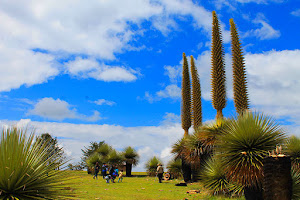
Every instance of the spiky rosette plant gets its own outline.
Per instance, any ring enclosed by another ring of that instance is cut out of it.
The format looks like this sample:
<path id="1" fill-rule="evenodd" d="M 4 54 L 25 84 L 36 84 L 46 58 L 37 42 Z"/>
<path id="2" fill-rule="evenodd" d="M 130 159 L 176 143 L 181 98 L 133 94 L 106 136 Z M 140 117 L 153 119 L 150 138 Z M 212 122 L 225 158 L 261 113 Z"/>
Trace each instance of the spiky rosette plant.
<path id="1" fill-rule="evenodd" d="M 26 135 L 26 130 L 16 128 L 2 129 L 0 145 L 0 199 L 20 199 L 24 200 L 41 199 L 70 199 L 70 193 L 64 188 L 66 186 L 63 181 L 67 180 L 66 172 L 57 169 L 66 162 L 57 162 L 62 158 L 54 152 L 51 152 L 51 156 L 48 155 L 50 146 L 40 141 L 34 142 L 34 136 L 32 132 L 27 138 Z"/>
<path id="2" fill-rule="evenodd" d="M 217 194 L 228 194 L 230 190 L 230 188 L 229 190 L 230 184 L 228 180 L 224 171 L 224 166 L 220 161 L 213 158 L 207 160 L 203 166 L 203 169 L 200 175 L 201 182 L 202 182 L 204 186 L 210 190 L 212 194 L 216 195 Z"/>
<path id="3" fill-rule="evenodd" d="M 190 78 L 188 64 L 187 59 L 185 53 L 183 53 L 183 61 L 182 80 L 182 92 L 181 115 L 182 127 L 184 130 L 184 136 L 186 136 L 188 135 L 188 131 L 191 126 L 191 95 L 190 82 Z"/>
<path id="4" fill-rule="evenodd" d="M 126 164 L 126 176 L 131 176 L 132 166 L 132 165 L 136 166 L 137 165 L 139 160 L 139 156 L 135 149 L 129 146 L 124 149 L 123 154 Z"/>
<path id="5" fill-rule="evenodd" d="M 276 122 L 271 118 L 262 114 L 256 113 L 246 112 L 237 118 L 229 120 L 221 135 L 218 139 L 217 149 L 221 156 L 218 158 L 222 159 L 225 169 L 227 175 L 230 179 L 239 183 L 246 187 L 253 187 L 260 188 L 261 186 L 263 174 L 262 173 L 263 159 L 269 155 L 269 151 L 275 150 L 276 146 L 282 144 L 285 138 L 284 133 Z"/>
<path id="6" fill-rule="evenodd" d="M 230 19 L 231 41 L 232 58 L 233 80 L 233 85 L 234 103 L 237 113 L 239 113 L 240 114 L 249 109 L 249 101 L 248 97 L 247 88 L 246 72 L 245 67 L 244 58 L 241 45 L 239 38 L 238 31 L 233 19 Z"/>
<path id="7" fill-rule="evenodd" d="M 192 55 L 191 58 L 191 68 L 192 86 L 192 106 L 193 118 L 192 116 L 194 128 L 195 130 L 199 128 L 202 124 L 202 111 L 201 94 L 201 90 L 199 78 L 197 70 L 195 66 L 194 59 Z"/>
<path id="8" fill-rule="evenodd" d="M 225 81 L 226 77 L 225 74 L 224 49 L 222 43 L 222 39 L 219 21 L 215 11 L 213 11 L 212 14 L 213 18 L 212 29 L 212 40 L 211 59 L 212 65 L 211 70 L 212 80 L 211 78 L 212 90 L 212 102 L 213 106 L 217 111 L 217 113 L 216 118 L 219 119 L 223 117 L 222 111 L 224 107 L 225 109 L 226 103 L 226 90 Z"/>

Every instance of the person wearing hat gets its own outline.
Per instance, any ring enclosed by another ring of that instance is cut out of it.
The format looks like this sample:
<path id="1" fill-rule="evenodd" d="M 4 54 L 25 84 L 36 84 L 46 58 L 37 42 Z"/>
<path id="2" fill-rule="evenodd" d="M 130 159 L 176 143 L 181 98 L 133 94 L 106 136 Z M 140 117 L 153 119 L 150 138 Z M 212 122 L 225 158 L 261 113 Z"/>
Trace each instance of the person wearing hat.
<path id="1" fill-rule="evenodd" d="M 159 183 L 162 183 L 162 179 L 164 171 L 164 170 L 161 163 L 160 163 L 156 166 L 158 166 L 157 169 L 157 174 L 159 181 Z"/>

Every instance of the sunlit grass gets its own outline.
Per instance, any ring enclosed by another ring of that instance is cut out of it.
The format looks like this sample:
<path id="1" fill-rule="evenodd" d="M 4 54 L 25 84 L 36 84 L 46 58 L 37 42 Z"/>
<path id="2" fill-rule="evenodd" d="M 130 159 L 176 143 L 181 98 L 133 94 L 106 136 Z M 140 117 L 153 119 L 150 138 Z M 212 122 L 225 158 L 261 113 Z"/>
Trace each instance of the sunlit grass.
<path id="1" fill-rule="evenodd" d="M 208 191 L 204 189 L 200 183 L 193 183 L 185 187 L 175 186 L 175 184 L 180 182 L 183 180 L 175 180 L 165 181 L 161 184 L 159 184 L 157 178 L 151 177 L 146 176 L 146 173 L 141 172 L 135 173 L 134 171 L 133 175 L 138 175 L 133 177 L 124 177 L 123 182 L 121 183 L 105 183 L 105 182 L 100 175 L 97 180 L 94 180 L 91 175 L 89 175 L 84 171 L 70 171 L 69 175 L 76 178 L 69 181 L 69 182 L 76 186 L 72 186 L 73 191 L 78 197 L 78 199 L 84 199 L 88 200 L 95 199 L 103 199 L 112 200 L 110 199 L 127 200 L 141 199 L 146 200 L 156 200 L 160 199 L 164 200 L 195 199 L 212 200 L 231 199 L 219 196 L 211 196 Z M 188 194 L 187 191 L 190 190 L 196 190 L 200 189 L 200 194 Z M 244 197 L 236 199 L 242 200 Z"/>

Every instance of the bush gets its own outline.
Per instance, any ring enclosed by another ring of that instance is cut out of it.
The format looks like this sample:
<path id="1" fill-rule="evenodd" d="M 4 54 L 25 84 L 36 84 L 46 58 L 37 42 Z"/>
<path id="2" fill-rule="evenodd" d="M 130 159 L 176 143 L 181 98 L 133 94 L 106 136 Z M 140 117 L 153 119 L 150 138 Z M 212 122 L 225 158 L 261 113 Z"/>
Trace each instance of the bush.
<path id="1" fill-rule="evenodd" d="M 167 168 L 170 173 L 173 174 L 174 178 L 179 179 L 177 178 L 182 178 L 182 160 L 180 159 L 174 159 L 176 160 L 172 160 L 168 163 Z"/>
<path id="2" fill-rule="evenodd" d="M 146 164 L 146 169 L 149 176 L 155 176 L 156 174 L 157 165 L 162 162 L 155 156 L 149 160 Z"/>
<path id="3" fill-rule="evenodd" d="M 33 142 L 34 136 L 32 133 L 26 140 L 26 130 L 14 128 L 4 129 L 2 131 L 0 145 L 0 158 L 1 162 L 0 167 L 0 199 L 20 199 L 24 200 L 41 199 L 68 199 L 70 195 L 67 190 L 64 189 L 65 185 L 63 183 L 67 176 L 66 176 L 65 171 L 56 170 L 66 162 L 58 162 L 61 158 L 54 153 L 50 156 L 48 155 L 50 147 L 45 142 L 43 145 L 39 142 Z"/>

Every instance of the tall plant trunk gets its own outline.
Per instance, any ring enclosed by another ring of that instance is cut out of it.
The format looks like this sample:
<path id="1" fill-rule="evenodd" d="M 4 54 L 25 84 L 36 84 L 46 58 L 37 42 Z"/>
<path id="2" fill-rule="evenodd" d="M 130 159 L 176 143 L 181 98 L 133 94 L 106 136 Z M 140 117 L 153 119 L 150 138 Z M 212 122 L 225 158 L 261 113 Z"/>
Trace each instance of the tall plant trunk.
<path id="1" fill-rule="evenodd" d="M 191 182 L 191 172 L 192 174 L 191 165 L 189 163 L 188 164 L 184 158 L 182 158 L 182 168 L 184 181 L 187 183 Z"/>
<path id="2" fill-rule="evenodd" d="M 244 191 L 244 195 L 246 200 L 264 200 L 263 197 L 263 193 L 262 189 L 255 186 L 247 186 L 249 187 L 245 187 Z"/>
<path id="3" fill-rule="evenodd" d="M 189 135 L 188 130 L 184 130 L 184 137 L 188 136 Z"/>
<path id="4" fill-rule="evenodd" d="M 216 120 L 217 119 L 222 119 L 223 117 L 223 115 L 222 110 L 217 110 Z"/>
<path id="5" fill-rule="evenodd" d="M 292 187 L 291 166 L 291 162 L 290 157 L 268 157 L 263 160 L 263 166 L 264 178 L 263 182 L 264 194 L 264 200 L 291 200 L 292 196 Z"/>
<path id="6" fill-rule="evenodd" d="M 126 175 L 127 177 L 131 177 L 132 175 L 131 176 L 132 168 L 132 164 L 127 162 L 126 163 Z"/>

